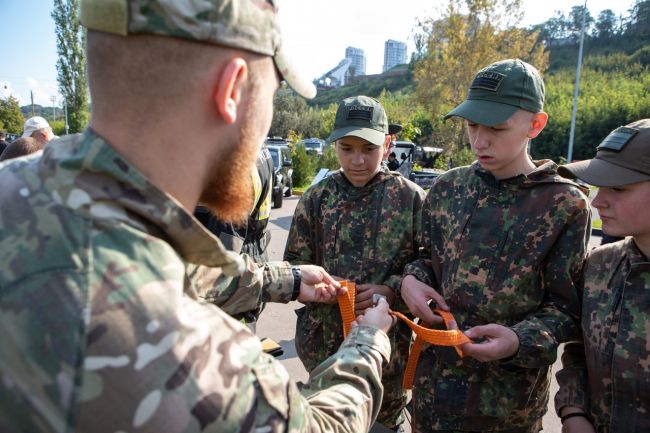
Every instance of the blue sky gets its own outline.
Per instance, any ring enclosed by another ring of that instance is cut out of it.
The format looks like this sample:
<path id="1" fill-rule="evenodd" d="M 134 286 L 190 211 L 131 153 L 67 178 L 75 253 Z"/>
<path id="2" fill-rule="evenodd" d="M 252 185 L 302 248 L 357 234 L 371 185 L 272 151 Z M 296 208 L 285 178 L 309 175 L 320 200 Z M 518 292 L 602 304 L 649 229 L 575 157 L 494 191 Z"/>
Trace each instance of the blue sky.
<path id="1" fill-rule="evenodd" d="M 324 2 L 313 0 L 280 0 L 280 14 L 283 25 L 285 43 L 296 62 L 308 77 L 316 78 L 335 66 L 343 58 L 346 46 L 362 48 L 366 53 L 368 74 L 381 73 L 384 43 L 388 38 L 404 41 L 412 48 L 411 34 L 417 17 L 432 16 L 445 4 L 445 0 L 427 1 L 413 0 L 331 0 Z M 54 25 L 51 15 L 53 0 L 0 0 L 0 20 L 2 31 L 0 42 L 1 67 L 0 72 L 0 97 L 6 97 L 10 93 L 19 99 L 21 106 L 30 103 L 30 89 L 34 94 L 34 102 L 41 105 L 52 106 L 51 97 L 57 95 L 56 64 L 57 58 Z M 522 24 L 526 25 L 543 22 L 552 16 L 556 10 L 569 11 L 573 5 L 583 5 L 583 0 L 523 0 L 526 14 Z M 603 9 L 611 8 L 617 13 L 625 13 L 635 1 L 588 0 L 588 8 L 594 17 Z"/>

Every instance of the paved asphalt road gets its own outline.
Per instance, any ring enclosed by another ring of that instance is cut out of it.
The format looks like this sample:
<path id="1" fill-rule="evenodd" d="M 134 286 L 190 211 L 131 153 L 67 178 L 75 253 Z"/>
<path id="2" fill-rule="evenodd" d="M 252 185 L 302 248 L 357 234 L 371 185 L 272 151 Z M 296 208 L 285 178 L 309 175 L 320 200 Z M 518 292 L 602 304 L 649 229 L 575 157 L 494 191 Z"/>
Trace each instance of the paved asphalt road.
<path id="1" fill-rule="evenodd" d="M 265 337 L 270 337 L 280 344 L 284 351 L 284 355 L 279 358 L 295 381 L 307 381 L 308 375 L 295 351 L 294 337 L 296 317 L 294 311 L 302 306 L 297 302 L 292 302 L 288 304 L 280 304 L 268 303 L 257 324 L 257 334 L 260 338 Z M 270 224 L 272 236 L 269 248 L 269 260 L 282 260 L 284 249 L 294 210 L 298 200 L 297 195 L 289 198 L 285 198 L 282 208 L 272 210 Z M 552 400 L 558 386 L 553 379 L 551 390 L 551 400 L 547 414 L 543 419 L 544 433 L 560 433 L 561 425 L 555 414 Z M 599 238 L 592 238 L 591 246 L 599 245 Z M 559 355 L 558 360 L 553 367 L 553 377 L 559 366 Z"/>

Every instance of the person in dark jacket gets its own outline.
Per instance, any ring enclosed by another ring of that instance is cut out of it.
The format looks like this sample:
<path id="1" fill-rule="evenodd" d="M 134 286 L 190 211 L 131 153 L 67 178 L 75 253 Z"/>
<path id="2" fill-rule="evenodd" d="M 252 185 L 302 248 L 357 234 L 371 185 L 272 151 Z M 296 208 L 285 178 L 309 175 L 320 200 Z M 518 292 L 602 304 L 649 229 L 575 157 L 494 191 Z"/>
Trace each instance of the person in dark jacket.
<path id="1" fill-rule="evenodd" d="M 273 165 L 271 154 L 266 148 L 262 148 L 258 156 L 255 167 L 251 172 L 254 195 L 254 204 L 247 220 L 241 225 L 223 222 L 213 214 L 206 207 L 198 206 L 193 215 L 209 230 L 220 239 L 226 248 L 232 251 L 250 256 L 257 263 L 268 262 L 267 249 L 271 236 L 268 224 L 271 208 Z M 254 310 L 236 314 L 235 317 L 248 325 L 255 332 L 255 325 L 265 305 L 262 304 Z"/>

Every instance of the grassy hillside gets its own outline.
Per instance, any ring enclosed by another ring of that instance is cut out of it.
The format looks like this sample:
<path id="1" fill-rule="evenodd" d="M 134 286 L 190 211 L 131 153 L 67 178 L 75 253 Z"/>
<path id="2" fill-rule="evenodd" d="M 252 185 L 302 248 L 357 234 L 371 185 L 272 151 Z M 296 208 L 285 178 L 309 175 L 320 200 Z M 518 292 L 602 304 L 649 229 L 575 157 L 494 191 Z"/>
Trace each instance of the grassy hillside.
<path id="1" fill-rule="evenodd" d="M 359 78 L 344 86 L 338 88 L 325 90 L 319 90 L 317 96 L 310 103 L 310 105 L 322 107 L 339 101 L 347 97 L 355 95 L 364 95 L 372 97 L 378 97 L 383 90 L 394 92 L 400 90 L 404 90 L 408 92 L 413 91 L 415 87 L 412 77 L 412 72 L 409 65 L 401 65 L 390 70 L 401 74 L 397 75 L 374 75 Z"/>

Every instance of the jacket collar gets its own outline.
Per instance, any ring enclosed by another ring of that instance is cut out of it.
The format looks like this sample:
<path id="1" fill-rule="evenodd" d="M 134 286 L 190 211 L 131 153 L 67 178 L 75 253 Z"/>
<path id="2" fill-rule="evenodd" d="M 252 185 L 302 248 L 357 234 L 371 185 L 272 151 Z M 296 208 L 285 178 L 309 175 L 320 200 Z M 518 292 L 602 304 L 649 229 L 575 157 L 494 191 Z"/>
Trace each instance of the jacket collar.
<path id="1" fill-rule="evenodd" d="M 90 129 L 86 129 L 83 133 L 62 138 L 46 148 L 39 164 L 39 170 L 57 179 L 53 193 L 62 204 L 87 217 L 97 220 L 121 220 L 126 224 L 166 240 L 188 262 L 214 267 L 221 267 L 228 275 L 235 275 L 243 270 L 243 262 L 239 255 L 226 249 L 221 242 L 207 230 L 173 197 L 152 184 L 145 176 L 127 161 L 105 140 Z"/>

